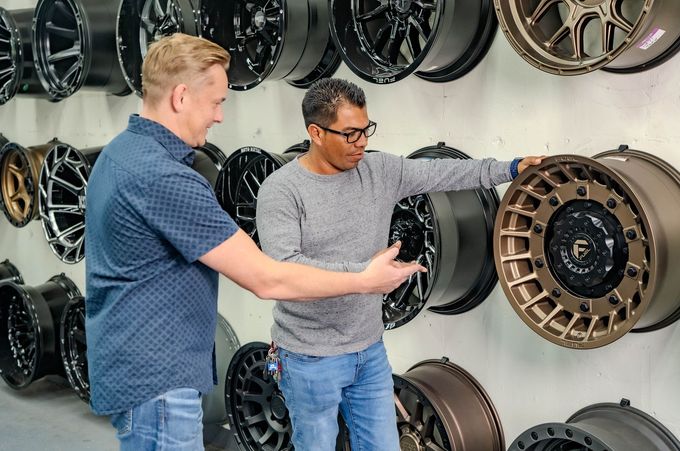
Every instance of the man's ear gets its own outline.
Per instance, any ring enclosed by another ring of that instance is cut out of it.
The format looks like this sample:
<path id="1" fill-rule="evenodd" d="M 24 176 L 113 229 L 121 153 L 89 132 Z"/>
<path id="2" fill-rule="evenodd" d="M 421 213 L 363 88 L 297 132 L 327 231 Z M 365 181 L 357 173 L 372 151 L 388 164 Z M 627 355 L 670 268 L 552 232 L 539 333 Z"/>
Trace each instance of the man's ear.
<path id="1" fill-rule="evenodd" d="M 317 145 L 321 146 L 321 139 L 320 135 L 322 130 L 315 124 L 310 124 L 307 128 L 307 130 L 311 140 Z"/>
<path id="2" fill-rule="evenodd" d="M 177 112 L 181 112 L 184 108 L 185 97 L 187 94 L 187 84 L 179 84 L 173 89 L 172 94 L 171 102 L 172 104 L 173 110 Z"/>

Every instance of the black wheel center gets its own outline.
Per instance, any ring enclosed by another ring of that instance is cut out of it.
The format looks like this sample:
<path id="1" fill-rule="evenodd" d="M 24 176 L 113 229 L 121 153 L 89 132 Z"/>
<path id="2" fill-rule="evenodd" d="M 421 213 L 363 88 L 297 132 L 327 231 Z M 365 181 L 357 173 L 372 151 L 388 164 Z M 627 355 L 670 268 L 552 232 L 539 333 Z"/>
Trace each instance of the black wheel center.
<path id="1" fill-rule="evenodd" d="M 628 248 L 621 226 L 617 218 L 600 204 L 592 201 L 573 201 L 564 206 L 551 218 L 546 237 L 546 253 L 549 257 L 553 273 L 566 288 L 578 296 L 587 297 L 601 297 L 620 283 L 627 262 Z"/>
<path id="2" fill-rule="evenodd" d="M 393 215 L 390 230 L 389 245 L 401 239 L 401 248 L 397 259 L 408 262 L 418 259 L 424 252 L 424 246 L 425 242 L 424 233 L 424 228 L 422 222 L 416 215 L 409 211 L 401 211 Z"/>
<path id="3" fill-rule="evenodd" d="M 413 2 L 413 0 L 392 0 L 391 2 L 391 6 L 400 14 L 405 14 L 409 13 L 410 10 Z"/>
<path id="4" fill-rule="evenodd" d="M 272 397 L 271 403 L 270 408 L 271 406 L 271 412 L 275 419 L 280 421 L 285 419 L 287 414 L 287 409 L 285 405 L 285 401 L 283 397 L 280 393 L 275 393 Z"/>
<path id="5" fill-rule="evenodd" d="M 416 432 L 408 430 L 410 431 L 401 433 L 399 442 L 401 451 L 421 451 L 425 449 L 422 445 L 420 436 Z"/>
<path id="6" fill-rule="evenodd" d="M 265 12 L 261 9 L 259 9 L 253 14 L 252 19 L 252 27 L 258 31 L 263 29 L 265 25 L 266 21 L 266 17 Z"/>

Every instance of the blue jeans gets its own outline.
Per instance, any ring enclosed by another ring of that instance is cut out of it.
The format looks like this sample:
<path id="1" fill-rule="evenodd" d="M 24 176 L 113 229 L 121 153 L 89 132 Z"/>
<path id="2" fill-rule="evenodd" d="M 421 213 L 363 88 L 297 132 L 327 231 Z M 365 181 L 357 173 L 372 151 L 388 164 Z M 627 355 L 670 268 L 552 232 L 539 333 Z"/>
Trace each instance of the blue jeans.
<path id="1" fill-rule="evenodd" d="M 190 451 L 203 450 L 202 417 L 201 397 L 197 390 L 186 388 L 179 388 L 167 392 L 157 397 L 143 403 L 129 410 L 110 417 L 111 424 L 116 428 L 121 451 Z"/>
<path id="2" fill-rule="evenodd" d="M 349 429 L 352 451 L 399 451 L 399 444 L 393 390 L 392 372 L 382 340 L 362 351 L 335 356 L 319 357 L 299 354 L 280 348 L 279 355 L 282 365 L 282 379 L 278 382 L 291 417 L 293 432 L 292 440 L 296 451 L 334 451 L 338 429 L 337 417 L 339 409 Z"/>

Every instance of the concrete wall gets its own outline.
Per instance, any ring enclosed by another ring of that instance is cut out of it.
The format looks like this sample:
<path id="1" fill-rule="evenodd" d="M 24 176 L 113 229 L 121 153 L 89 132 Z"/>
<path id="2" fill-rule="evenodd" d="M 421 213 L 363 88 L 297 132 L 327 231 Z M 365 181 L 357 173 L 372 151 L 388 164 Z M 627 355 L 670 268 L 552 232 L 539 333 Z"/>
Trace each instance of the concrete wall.
<path id="1" fill-rule="evenodd" d="M 623 76 L 601 72 L 570 78 L 544 74 L 523 61 L 499 32 L 485 61 L 463 79 L 445 84 L 432 84 L 413 77 L 393 85 L 381 86 L 365 83 L 342 65 L 337 75 L 362 85 L 368 97 L 370 118 L 379 123 L 378 131 L 370 141 L 369 147 L 404 156 L 423 146 L 442 141 L 475 157 L 491 156 L 506 160 L 518 155 L 571 153 L 589 156 L 625 143 L 663 158 L 679 168 L 680 116 L 680 56 L 649 72 Z M 500 413 L 508 444 L 530 426 L 549 421 L 565 421 L 575 410 L 597 402 L 617 402 L 622 396 L 630 399 L 633 405 L 655 416 L 680 438 L 680 324 L 653 333 L 630 334 L 602 349 L 580 351 L 562 348 L 541 339 L 518 318 L 498 286 L 480 307 L 460 316 L 442 316 L 425 312 L 407 325 L 384 335 L 394 372 L 401 373 L 420 360 L 446 356 L 473 374 L 485 387 Z M 0 132 L 25 146 L 41 144 L 54 137 L 81 148 L 104 145 L 126 126 L 128 115 L 138 111 L 142 102 L 134 96 L 119 98 L 83 91 L 57 104 L 20 97 L 0 109 Z M 225 106 L 225 122 L 212 128 L 209 139 L 228 155 L 240 147 L 252 144 L 277 153 L 306 137 L 299 106 L 304 92 L 281 82 L 268 82 L 247 93 L 231 92 Z M 2 218 L 0 222 L 0 259 L 10 258 L 23 273 L 28 284 L 35 285 L 62 271 L 84 289 L 85 262 L 72 266 L 61 263 L 49 250 L 39 221 L 17 230 Z M 242 343 L 269 339 L 272 302 L 262 301 L 222 277 L 218 310 L 230 321 Z M 1 0 L 8 10 L 34 6 L 29 0 Z"/>

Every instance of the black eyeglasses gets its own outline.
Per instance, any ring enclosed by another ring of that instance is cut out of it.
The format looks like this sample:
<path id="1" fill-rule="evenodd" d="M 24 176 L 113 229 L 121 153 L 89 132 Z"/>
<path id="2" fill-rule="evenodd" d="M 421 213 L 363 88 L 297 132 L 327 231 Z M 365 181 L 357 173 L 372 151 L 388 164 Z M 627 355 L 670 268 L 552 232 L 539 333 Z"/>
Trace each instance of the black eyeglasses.
<path id="1" fill-rule="evenodd" d="M 345 132 L 339 131 L 325 127 L 318 124 L 314 124 L 320 128 L 328 132 L 344 136 L 346 139 L 347 143 L 351 144 L 357 142 L 360 138 L 363 133 L 367 138 L 372 136 L 375 132 L 378 124 L 370 120 L 368 126 L 362 129 L 355 129 L 349 132 Z"/>

